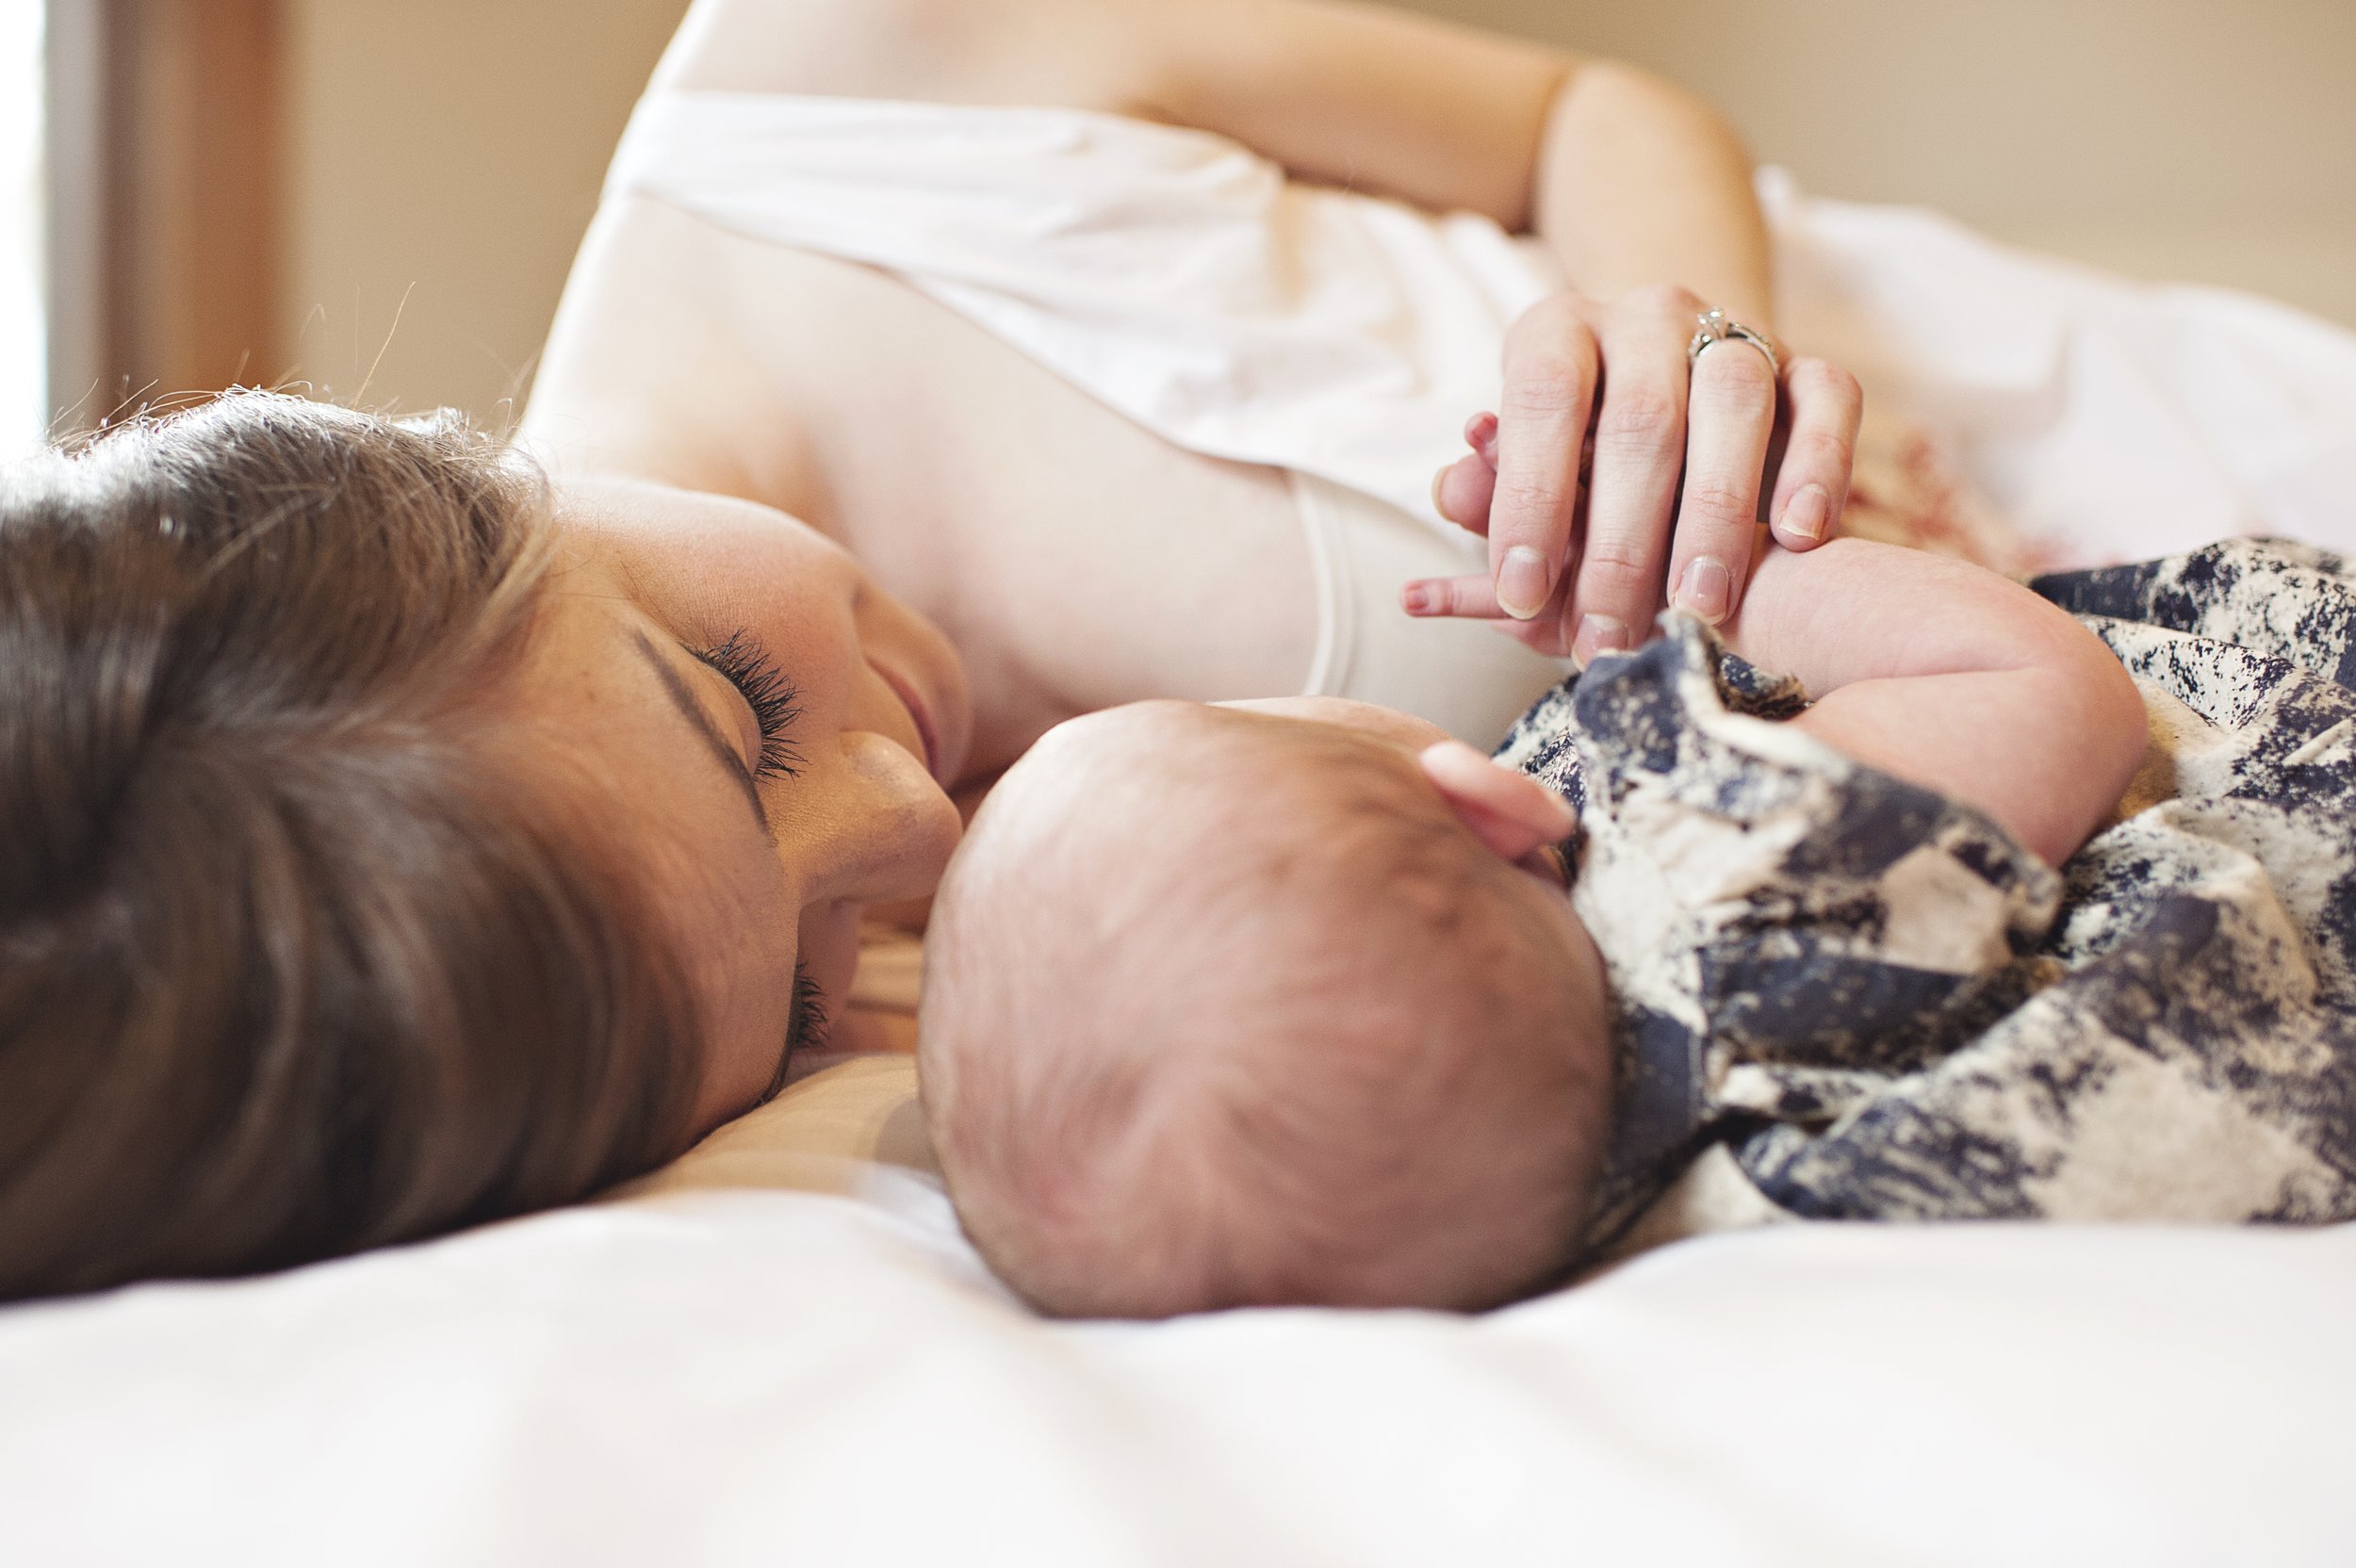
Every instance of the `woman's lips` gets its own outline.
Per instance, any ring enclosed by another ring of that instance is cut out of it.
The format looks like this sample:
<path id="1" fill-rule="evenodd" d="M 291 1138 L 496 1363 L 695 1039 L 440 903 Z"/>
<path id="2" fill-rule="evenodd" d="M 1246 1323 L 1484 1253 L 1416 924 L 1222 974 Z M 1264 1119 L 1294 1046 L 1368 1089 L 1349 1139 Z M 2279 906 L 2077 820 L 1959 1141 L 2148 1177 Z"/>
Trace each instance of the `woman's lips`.
<path id="1" fill-rule="evenodd" d="M 924 749 L 926 768 L 944 786 L 950 781 L 941 776 L 940 744 L 931 713 L 909 681 L 888 666 L 870 661 L 871 667 L 898 698 L 908 711 Z"/>

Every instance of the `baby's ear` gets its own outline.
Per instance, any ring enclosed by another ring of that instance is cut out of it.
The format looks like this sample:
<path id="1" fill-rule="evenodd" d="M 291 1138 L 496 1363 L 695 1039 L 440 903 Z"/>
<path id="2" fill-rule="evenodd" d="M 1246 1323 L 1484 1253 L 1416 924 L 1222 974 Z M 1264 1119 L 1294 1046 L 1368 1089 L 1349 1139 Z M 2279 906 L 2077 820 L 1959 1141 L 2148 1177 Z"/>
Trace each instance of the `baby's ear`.
<path id="1" fill-rule="evenodd" d="M 1494 761 L 1461 742 L 1450 740 L 1432 744 L 1418 755 L 1422 770 L 1459 818 L 1491 851 L 1509 862 L 1518 862 L 1538 849 L 1569 837 L 1577 825 L 1576 814 L 1567 803 L 1535 780 Z"/>

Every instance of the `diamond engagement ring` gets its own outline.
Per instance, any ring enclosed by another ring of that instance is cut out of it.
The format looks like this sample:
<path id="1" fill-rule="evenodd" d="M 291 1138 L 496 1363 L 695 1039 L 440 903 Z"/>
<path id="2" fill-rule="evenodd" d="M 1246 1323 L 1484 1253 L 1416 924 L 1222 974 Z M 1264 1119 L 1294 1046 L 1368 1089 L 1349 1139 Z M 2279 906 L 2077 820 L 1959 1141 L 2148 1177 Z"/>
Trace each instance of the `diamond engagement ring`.
<path id="1" fill-rule="evenodd" d="M 1689 364 L 1696 360 L 1706 349 L 1719 342 L 1739 341 L 1753 346 L 1766 357 L 1774 376 L 1780 378 L 1780 363 L 1778 353 L 1771 339 L 1763 334 L 1730 319 L 1722 309 L 1713 308 L 1696 318 L 1698 328 L 1688 346 Z"/>

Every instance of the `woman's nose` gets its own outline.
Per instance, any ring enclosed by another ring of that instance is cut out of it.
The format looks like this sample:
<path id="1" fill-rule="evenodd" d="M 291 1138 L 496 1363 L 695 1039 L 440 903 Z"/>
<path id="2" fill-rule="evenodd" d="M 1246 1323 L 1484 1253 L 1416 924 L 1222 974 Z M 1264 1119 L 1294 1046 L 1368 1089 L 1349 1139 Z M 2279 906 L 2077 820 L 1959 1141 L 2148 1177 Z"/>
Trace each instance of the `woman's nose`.
<path id="1" fill-rule="evenodd" d="M 828 776 L 820 808 L 825 816 L 810 862 L 804 867 L 807 901 L 826 899 L 864 903 L 919 897 L 932 892 L 963 830 L 957 808 L 919 759 L 894 741 L 870 730 L 846 729 L 838 736 L 840 768 L 824 770 Z"/>

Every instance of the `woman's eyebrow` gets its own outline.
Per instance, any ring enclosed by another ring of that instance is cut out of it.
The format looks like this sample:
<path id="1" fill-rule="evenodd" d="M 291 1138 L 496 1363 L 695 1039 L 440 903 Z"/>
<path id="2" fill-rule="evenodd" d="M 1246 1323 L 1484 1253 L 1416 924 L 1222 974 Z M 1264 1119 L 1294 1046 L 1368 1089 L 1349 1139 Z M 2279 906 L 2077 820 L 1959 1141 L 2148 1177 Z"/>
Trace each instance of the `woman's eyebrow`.
<path id="1" fill-rule="evenodd" d="M 773 839 L 775 834 L 753 781 L 737 748 L 725 737 L 674 666 L 643 632 L 632 630 L 632 643 L 647 665 L 653 670 L 678 711 L 701 736 L 711 753 L 738 785 L 763 837 Z"/>

